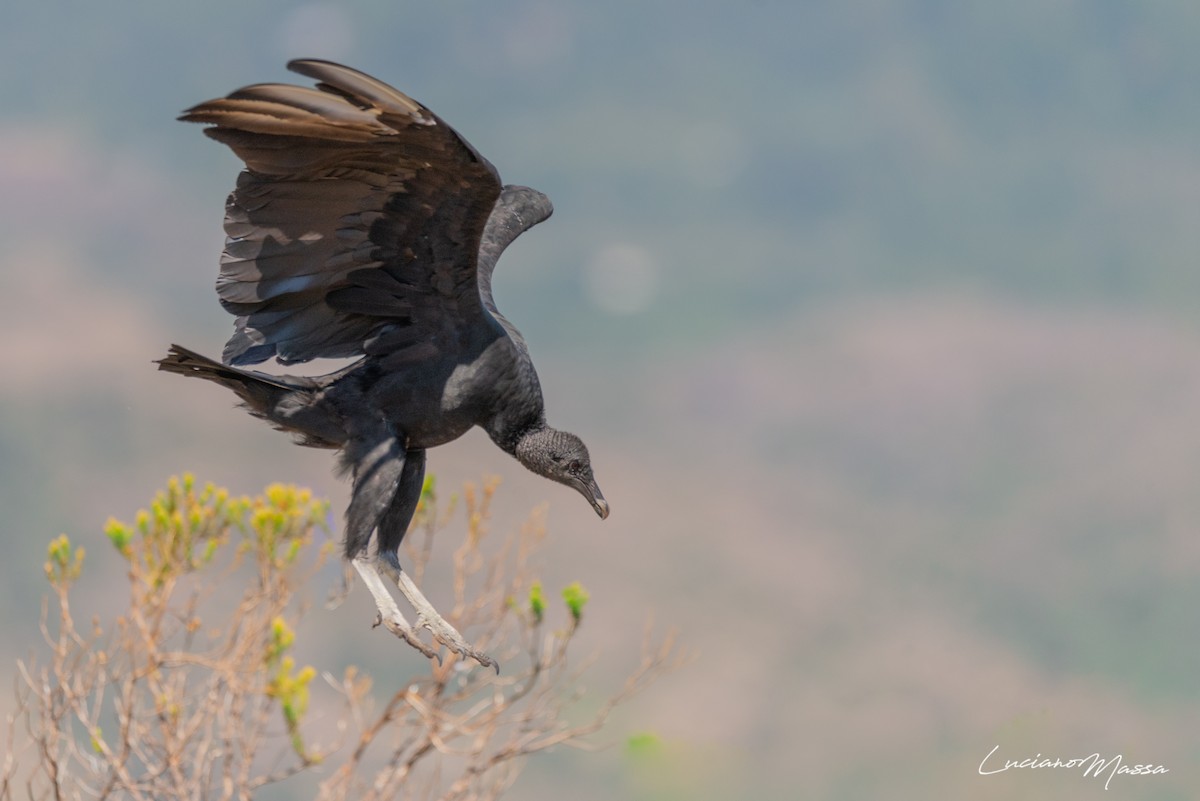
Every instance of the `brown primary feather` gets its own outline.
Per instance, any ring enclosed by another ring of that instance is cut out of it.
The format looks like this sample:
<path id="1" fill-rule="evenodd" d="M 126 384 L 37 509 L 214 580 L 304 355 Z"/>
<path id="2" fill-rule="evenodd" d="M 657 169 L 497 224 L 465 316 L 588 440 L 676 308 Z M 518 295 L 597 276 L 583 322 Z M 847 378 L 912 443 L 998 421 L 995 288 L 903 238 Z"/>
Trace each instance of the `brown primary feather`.
<path id="1" fill-rule="evenodd" d="M 253 85 L 233 92 L 222 102 L 232 104 L 243 100 L 258 104 L 273 105 L 289 109 L 293 112 L 309 112 L 320 122 L 354 128 L 368 128 L 379 134 L 390 135 L 392 130 L 377 121 L 377 109 L 365 108 L 348 103 L 345 96 L 307 87 L 276 83 Z"/>
<path id="2" fill-rule="evenodd" d="M 235 99 L 231 97 L 206 102 L 187 111 L 180 117 L 181 121 L 208 123 L 250 133 L 299 137 L 348 142 L 368 142 L 388 129 L 375 123 L 375 118 L 361 111 L 357 112 L 357 118 L 348 118 L 338 115 L 344 122 L 326 118 L 322 114 L 301 106 L 286 104 L 273 99 L 244 97 Z"/>
<path id="3" fill-rule="evenodd" d="M 405 114 L 424 119 L 426 111 L 421 105 L 396 89 L 366 74 L 334 63 L 318 60 L 299 59 L 290 61 L 287 66 L 289 70 L 321 82 L 318 86 L 322 89 L 339 93 L 351 98 L 370 103 L 387 112 Z"/>

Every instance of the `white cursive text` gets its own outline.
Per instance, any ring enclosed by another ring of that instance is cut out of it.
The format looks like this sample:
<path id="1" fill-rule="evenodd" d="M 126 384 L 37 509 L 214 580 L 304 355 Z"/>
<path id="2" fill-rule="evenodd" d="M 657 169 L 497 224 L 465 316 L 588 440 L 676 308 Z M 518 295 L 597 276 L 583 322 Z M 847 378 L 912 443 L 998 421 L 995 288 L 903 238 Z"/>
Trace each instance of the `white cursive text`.
<path id="1" fill-rule="evenodd" d="M 1055 768 L 1082 769 L 1085 777 L 1099 778 L 1106 773 L 1105 789 L 1109 789 L 1109 784 L 1114 775 L 1148 775 L 1168 773 L 1169 769 L 1160 765 L 1146 764 L 1123 765 L 1123 756 L 1119 754 L 1106 760 L 1100 757 L 1099 753 L 1094 753 L 1085 757 L 1062 760 L 1058 758 L 1043 758 L 1040 753 L 1033 757 L 1020 760 L 1005 760 L 1002 768 L 997 759 L 991 766 L 987 765 L 999 748 L 997 744 L 981 762 L 978 769 L 979 775 L 990 775 L 1018 768 Z"/>

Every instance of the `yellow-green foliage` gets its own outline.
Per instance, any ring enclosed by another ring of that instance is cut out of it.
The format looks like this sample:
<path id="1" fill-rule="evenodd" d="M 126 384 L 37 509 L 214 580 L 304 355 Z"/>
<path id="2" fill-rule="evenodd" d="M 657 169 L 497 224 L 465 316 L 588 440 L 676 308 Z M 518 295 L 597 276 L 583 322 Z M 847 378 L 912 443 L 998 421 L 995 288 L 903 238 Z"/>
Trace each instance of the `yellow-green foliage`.
<path id="1" fill-rule="evenodd" d="M 222 547 L 235 538 L 234 565 L 248 556 L 259 572 L 259 588 L 286 606 L 287 601 L 278 594 L 285 587 L 294 585 L 291 575 L 302 552 L 312 541 L 315 530 L 325 528 L 329 502 L 313 498 L 310 490 L 282 484 L 271 484 L 258 497 L 234 496 L 209 482 L 199 489 L 191 473 L 169 479 L 166 489 L 158 492 L 148 508 L 138 511 L 132 525 L 111 518 L 103 529 L 110 542 L 128 563 L 135 613 L 151 621 L 171 607 L 172 589 L 181 577 L 210 567 Z M 312 762 L 316 758 L 306 754 L 298 726 L 308 706 L 308 684 L 317 673 L 310 665 L 297 670 L 294 658 L 288 654 L 296 635 L 283 616 L 274 616 L 265 635 L 263 660 L 267 669 L 266 695 L 279 702 L 296 754 Z M 74 549 L 64 535 L 51 543 L 45 572 L 62 594 L 82 570 L 83 548 Z M 173 715 L 179 712 L 166 692 L 155 700 L 160 712 Z M 188 623 L 189 631 L 199 627 L 198 618 Z M 326 556 L 333 544 L 327 542 L 320 556 Z"/>
<path id="2" fill-rule="evenodd" d="M 303 547 L 310 541 L 314 527 L 324 527 L 329 502 L 313 498 L 310 490 L 282 484 L 271 484 L 257 497 L 233 497 L 227 490 L 208 483 L 198 491 L 192 475 L 185 473 L 182 479 L 172 476 L 166 489 L 157 493 L 149 508 L 138 511 L 132 526 L 111 518 L 105 526 L 105 533 L 121 555 L 138 567 L 137 574 L 150 585 L 159 585 L 174 573 L 194 571 L 211 562 L 220 546 L 227 541 L 232 530 L 245 535 L 240 548 L 255 551 L 260 561 L 277 569 L 294 562 Z"/>
<path id="3" fill-rule="evenodd" d="M 572 616 L 573 621 L 577 626 L 581 620 L 583 609 L 589 599 L 589 595 L 579 582 L 575 582 L 563 588 L 562 592 L 562 596 Z"/>
<path id="4" fill-rule="evenodd" d="M 540 582 L 534 582 L 531 586 L 529 592 L 529 607 L 536 623 L 541 623 L 544 616 L 545 606 L 545 602 L 542 590 L 542 586 Z"/>
<path id="5" fill-rule="evenodd" d="M 191 474 L 184 474 L 183 478 L 171 477 L 166 489 L 157 493 L 149 508 L 137 511 L 133 526 L 111 518 L 105 526 L 105 533 L 119 553 L 137 569 L 132 572 L 151 586 L 159 586 L 171 576 L 183 572 L 190 572 L 210 562 L 221 544 L 227 540 L 231 528 L 242 528 L 250 498 L 231 498 L 227 490 L 208 484 L 198 493 Z"/>
<path id="6" fill-rule="evenodd" d="M 633 758 L 647 758 L 660 755 L 663 749 L 662 739 L 656 733 L 647 731 L 631 735 L 625 740 L 626 752 Z"/>
<path id="7" fill-rule="evenodd" d="M 310 490 L 297 488 L 291 485 L 272 484 L 265 489 L 264 494 L 250 501 L 251 543 L 260 550 L 262 556 L 271 561 L 278 568 L 294 562 L 301 549 L 310 542 L 314 527 L 322 526 L 328 513 L 328 501 L 314 500 Z"/>
<path id="8" fill-rule="evenodd" d="M 294 658 L 286 653 L 295 641 L 295 634 L 282 617 L 275 617 L 272 622 L 270 643 L 268 647 L 265 662 L 272 675 L 266 686 L 266 695 L 279 700 L 295 753 L 303 758 L 307 756 L 300 729 L 300 723 L 308 707 L 309 699 L 308 685 L 317 673 L 314 667 L 308 665 L 296 672 Z"/>
<path id="9" fill-rule="evenodd" d="M 48 559 L 44 566 L 45 573 L 53 585 L 66 589 L 80 575 L 86 550 L 82 547 L 74 548 L 64 533 L 51 542 L 48 548 Z"/>
<path id="10" fill-rule="evenodd" d="M 577 626 L 581 620 L 583 609 L 590 596 L 578 581 L 562 588 L 561 595 L 572 618 L 573 625 Z M 533 624 L 538 625 L 542 623 L 545 617 L 546 607 L 546 599 L 541 581 L 535 581 L 529 586 L 527 598 L 527 608 Z M 515 598 L 508 598 L 508 607 L 516 610 L 517 606 Z"/>

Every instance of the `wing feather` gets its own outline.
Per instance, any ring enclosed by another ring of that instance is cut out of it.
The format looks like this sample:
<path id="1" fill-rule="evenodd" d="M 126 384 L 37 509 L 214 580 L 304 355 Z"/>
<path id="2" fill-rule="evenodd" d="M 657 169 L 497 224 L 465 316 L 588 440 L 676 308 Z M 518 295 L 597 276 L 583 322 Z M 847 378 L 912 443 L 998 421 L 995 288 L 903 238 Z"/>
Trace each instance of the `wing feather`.
<path id="1" fill-rule="evenodd" d="M 365 108 L 373 106 L 387 113 L 405 115 L 429 124 L 433 123 L 425 109 L 418 103 L 387 84 L 361 72 L 328 61 L 299 59 L 290 61 L 287 66 L 289 70 L 319 81 L 318 87 L 326 91 L 332 91 L 361 104 Z"/>
<path id="2" fill-rule="evenodd" d="M 330 62 L 293 61 L 288 68 L 318 81 L 316 88 L 271 83 L 252 85 L 188 109 L 180 119 L 208 124 L 205 133 L 230 147 L 247 165 L 227 203 L 225 226 L 227 239 L 216 289 L 223 305 L 238 318 L 223 357 L 230 364 L 252 364 L 274 356 L 284 364 L 322 357 L 358 355 L 389 342 L 412 351 L 412 343 L 434 339 L 434 334 L 457 331 L 463 336 L 437 337 L 445 344 L 468 338 L 471 327 L 489 324 L 480 296 L 477 263 L 481 236 L 500 191 L 499 177 L 492 166 L 436 115 L 399 91 L 367 75 Z"/>

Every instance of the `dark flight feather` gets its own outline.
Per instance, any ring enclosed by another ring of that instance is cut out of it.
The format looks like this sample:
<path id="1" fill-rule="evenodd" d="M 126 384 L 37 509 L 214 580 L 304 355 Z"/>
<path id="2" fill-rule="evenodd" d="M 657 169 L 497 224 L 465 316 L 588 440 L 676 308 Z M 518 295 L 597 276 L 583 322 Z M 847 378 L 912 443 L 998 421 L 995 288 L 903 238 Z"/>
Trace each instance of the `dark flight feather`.
<path id="1" fill-rule="evenodd" d="M 213 125 L 205 133 L 229 146 L 247 165 L 227 203 L 226 230 L 228 237 L 216 289 L 225 307 L 239 317 L 223 356 L 228 364 L 253 364 L 274 356 L 282 363 L 364 354 L 363 344 L 383 326 L 412 326 L 415 339 L 471 325 L 484 311 L 477 278 L 477 256 L 483 232 L 502 187 L 494 168 L 435 114 L 396 90 L 355 70 L 322 61 L 293 61 L 288 68 L 321 82 L 314 88 L 277 84 L 256 84 L 189 109 L 180 119 Z M 362 275 L 378 271 L 378 280 Z"/>

